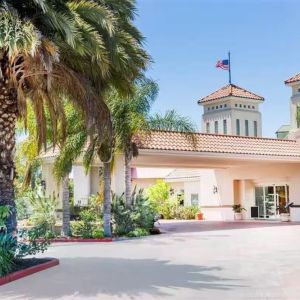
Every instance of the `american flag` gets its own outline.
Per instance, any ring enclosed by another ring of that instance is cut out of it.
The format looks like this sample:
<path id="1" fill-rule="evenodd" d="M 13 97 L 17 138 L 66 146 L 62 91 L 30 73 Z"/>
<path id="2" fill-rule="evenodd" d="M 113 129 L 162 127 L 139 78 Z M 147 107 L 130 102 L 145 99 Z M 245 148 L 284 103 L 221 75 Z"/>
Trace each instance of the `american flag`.
<path id="1" fill-rule="evenodd" d="M 229 70 L 229 60 L 227 59 L 223 59 L 225 60 L 218 60 L 216 64 L 216 67 L 219 68 L 223 69 L 224 70 Z"/>

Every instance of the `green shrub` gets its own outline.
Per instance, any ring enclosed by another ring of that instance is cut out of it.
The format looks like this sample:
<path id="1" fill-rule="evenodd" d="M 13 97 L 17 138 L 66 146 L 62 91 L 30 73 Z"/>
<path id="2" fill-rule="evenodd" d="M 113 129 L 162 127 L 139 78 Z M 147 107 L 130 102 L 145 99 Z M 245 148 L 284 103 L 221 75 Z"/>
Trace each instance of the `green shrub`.
<path id="1" fill-rule="evenodd" d="M 11 272 L 14 266 L 15 261 L 29 255 L 34 255 L 38 253 L 43 252 L 48 248 L 49 244 L 49 240 L 47 234 L 47 230 L 42 227 L 35 227 L 29 230 L 23 230 L 19 231 L 16 237 L 4 231 L 0 232 L 0 276 L 3 276 Z"/>
<path id="2" fill-rule="evenodd" d="M 5 228 L 6 225 L 5 224 L 7 219 L 11 213 L 11 211 L 10 206 L 6 205 L 2 205 L 4 206 L 0 206 L 0 229 L 3 228 Z"/>
<path id="3" fill-rule="evenodd" d="M 164 205 L 167 200 L 169 199 L 171 186 L 169 184 L 162 180 L 157 180 L 155 184 L 150 187 L 146 190 L 146 194 L 151 205 L 154 210 L 158 213 L 160 213 L 160 209 L 162 205 Z"/>
<path id="4" fill-rule="evenodd" d="M 96 239 L 99 238 L 103 238 L 104 236 L 104 231 L 102 226 L 100 227 L 98 227 L 93 230 L 92 237 Z"/>
<path id="5" fill-rule="evenodd" d="M 178 206 L 175 211 L 174 216 L 175 220 L 176 219 L 188 220 L 195 219 L 196 215 L 196 214 L 199 210 L 199 208 L 195 206 Z"/>
<path id="6" fill-rule="evenodd" d="M 145 236 L 149 235 L 149 230 L 147 230 L 143 228 L 136 228 L 136 229 L 132 231 L 127 234 L 128 237 L 138 237 Z"/>
<path id="7" fill-rule="evenodd" d="M 138 228 L 142 228 L 149 233 L 149 230 L 153 228 L 155 220 L 155 215 L 156 213 L 147 198 L 146 199 L 141 191 L 137 192 L 139 193 L 134 193 L 132 197 L 132 206 L 128 207 L 125 201 L 124 196 L 114 196 L 112 203 L 112 214 L 113 230 L 116 235 L 128 235 L 129 233 L 134 231 Z"/>
<path id="8" fill-rule="evenodd" d="M 71 227 L 71 235 L 75 237 L 92 238 L 101 238 L 105 235 L 104 234 L 102 227 L 102 219 L 100 223 L 96 215 L 92 209 L 88 208 L 83 210 L 79 213 L 79 216 L 80 220 L 76 221 L 71 221 L 70 225 Z"/>
<path id="9" fill-rule="evenodd" d="M 31 211 L 31 207 L 29 202 L 27 198 L 23 196 L 16 198 L 16 203 L 17 219 L 20 220 L 28 219 L 30 215 Z"/>
<path id="10" fill-rule="evenodd" d="M 15 253 L 16 243 L 16 239 L 14 238 L 10 235 L 4 232 L 0 233 L 0 277 L 3 276 L 11 271 L 14 265 Z"/>
<path id="11" fill-rule="evenodd" d="M 28 195 L 28 199 L 32 207 L 32 214 L 30 218 L 34 226 L 40 227 L 41 226 L 45 228 L 50 231 L 54 232 L 54 226 L 56 222 L 56 211 L 57 203 L 54 197 L 47 197 L 35 191 L 34 192 L 30 192 Z"/>

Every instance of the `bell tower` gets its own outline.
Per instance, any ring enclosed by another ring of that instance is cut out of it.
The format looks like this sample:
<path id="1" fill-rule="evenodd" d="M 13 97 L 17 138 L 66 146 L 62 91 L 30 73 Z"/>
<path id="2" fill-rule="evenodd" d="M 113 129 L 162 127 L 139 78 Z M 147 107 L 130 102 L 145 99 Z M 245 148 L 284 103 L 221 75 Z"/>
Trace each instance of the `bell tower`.
<path id="1" fill-rule="evenodd" d="M 290 78 L 285 81 L 285 84 L 291 87 L 292 89 L 292 95 L 290 99 L 290 123 L 291 121 L 290 135 L 299 130 L 300 128 L 300 73 L 299 73 Z"/>
<path id="2" fill-rule="evenodd" d="M 259 107 L 264 100 L 264 98 L 234 84 L 230 84 L 221 88 L 209 95 L 199 100 L 197 103 L 203 107 L 202 124 L 202 132 L 216 134 L 235 135 L 239 136 L 260 137 L 262 136 L 262 119 Z"/>

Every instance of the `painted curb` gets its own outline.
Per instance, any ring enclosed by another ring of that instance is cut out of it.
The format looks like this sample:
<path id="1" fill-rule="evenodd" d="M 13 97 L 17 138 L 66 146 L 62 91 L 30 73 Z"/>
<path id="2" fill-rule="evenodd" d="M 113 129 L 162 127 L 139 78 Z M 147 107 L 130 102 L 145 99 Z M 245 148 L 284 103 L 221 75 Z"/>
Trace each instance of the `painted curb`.
<path id="1" fill-rule="evenodd" d="M 52 243 L 61 243 L 78 242 L 91 242 L 98 243 L 102 242 L 107 243 L 107 242 L 111 242 L 114 240 L 111 238 L 93 239 L 76 238 L 72 238 L 64 239 L 57 238 L 59 239 L 54 239 L 49 242 Z"/>
<path id="2" fill-rule="evenodd" d="M 0 277 L 0 286 L 25 277 L 29 276 L 33 274 L 50 268 L 55 266 L 59 265 L 59 260 L 55 258 L 52 258 L 51 260 L 41 264 L 27 268 L 26 269 L 14 272 L 3 277 Z"/>

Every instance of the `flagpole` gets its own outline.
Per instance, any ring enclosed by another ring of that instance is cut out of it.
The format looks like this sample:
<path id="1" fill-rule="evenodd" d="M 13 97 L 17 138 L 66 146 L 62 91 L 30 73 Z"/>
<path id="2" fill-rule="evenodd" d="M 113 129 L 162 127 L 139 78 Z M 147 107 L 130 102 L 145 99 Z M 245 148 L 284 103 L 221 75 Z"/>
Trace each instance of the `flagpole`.
<path id="1" fill-rule="evenodd" d="M 228 52 L 228 56 L 229 70 L 229 84 L 231 84 L 231 64 L 230 55 L 230 51 Z"/>
<path id="2" fill-rule="evenodd" d="M 229 66 L 228 70 L 229 80 L 229 84 L 231 84 L 231 68 L 230 55 L 230 51 L 228 51 L 228 66 L 229 64 L 228 68 Z"/>

